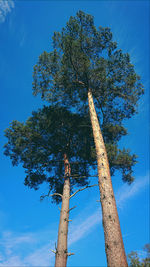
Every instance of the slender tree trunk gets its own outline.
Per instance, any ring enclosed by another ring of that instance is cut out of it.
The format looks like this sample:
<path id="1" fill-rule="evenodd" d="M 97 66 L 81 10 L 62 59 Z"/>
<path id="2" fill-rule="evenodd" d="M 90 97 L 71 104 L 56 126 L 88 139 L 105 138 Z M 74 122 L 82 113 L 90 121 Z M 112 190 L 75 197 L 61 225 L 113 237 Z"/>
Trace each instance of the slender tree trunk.
<path id="1" fill-rule="evenodd" d="M 88 96 L 89 108 L 92 127 L 93 129 L 93 133 L 96 150 L 97 158 L 98 171 L 99 183 L 100 194 L 101 198 L 100 199 L 102 207 L 103 226 L 104 230 L 105 240 L 105 248 L 107 259 L 107 263 L 109 267 L 124 267 L 128 266 L 125 253 L 120 226 L 118 214 L 111 180 L 109 165 L 107 157 L 107 154 L 100 127 L 95 108 L 91 91 L 89 89 Z"/>
<path id="2" fill-rule="evenodd" d="M 70 173 L 71 171 L 69 162 L 66 154 L 65 153 L 64 158 L 65 173 L 64 184 L 62 200 L 61 212 L 60 217 L 59 227 L 58 236 L 57 246 L 55 263 L 55 267 L 66 267 L 68 254 L 67 247 L 68 226 L 69 212 L 69 207 L 70 189 Z"/>

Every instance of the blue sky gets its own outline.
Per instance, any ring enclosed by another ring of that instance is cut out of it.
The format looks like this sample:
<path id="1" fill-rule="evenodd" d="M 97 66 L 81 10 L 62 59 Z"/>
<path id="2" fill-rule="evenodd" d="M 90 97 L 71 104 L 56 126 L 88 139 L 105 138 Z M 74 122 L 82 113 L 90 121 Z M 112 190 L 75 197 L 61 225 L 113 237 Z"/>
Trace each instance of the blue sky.
<path id="1" fill-rule="evenodd" d="M 139 102 L 139 114 L 125 122 L 129 135 L 123 138 L 119 145 L 129 148 L 138 155 L 138 163 L 134 169 L 135 182 L 130 186 L 123 184 L 119 172 L 113 179 L 113 184 L 116 197 L 119 215 L 126 253 L 134 250 L 139 252 L 143 256 L 142 247 L 149 242 L 149 90 L 149 31 L 149 1 L 143 1 L 18 1 L 6 1 L 0 0 L 0 77 L 1 101 L 0 105 L 1 117 L 0 130 L 1 138 L 1 152 L 0 163 L 1 167 L 0 192 L 0 266 L 54 266 L 54 256 L 49 249 L 54 249 L 59 221 L 59 209 L 55 204 L 51 204 L 50 199 L 39 202 L 40 196 L 46 188 L 42 186 L 39 191 L 30 190 L 23 185 L 25 175 L 22 167 L 12 167 L 10 160 L 3 155 L 3 146 L 6 141 L 3 132 L 12 120 L 24 121 L 30 116 L 32 111 L 37 109 L 43 105 L 39 97 L 32 97 L 32 71 L 39 55 L 45 50 L 51 50 L 51 38 L 54 31 L 59 31 L 64 26 L 71 15 L 75 15 L 79 9 L 94 16 L 96 26 L 110 27 L 113 33 L 114 40 L 118 42 L 119 47 L 130 54 L 131 60 L 145 87 L 145 94 Z M 70 215 L 72 221 L 69 228 L 69 251 L 76 253 L 68 259 L 68 266 L 106 266 L 106 260 L 104 248 L 104 239 L 102 225 L 100 204 L 95 201 L 99 199 L 99 189 L 94 187 L 76 195 L 71 201 L 70 206 L 78 205 Z M 93 184 L 97 179 L 93 178 Z"/>

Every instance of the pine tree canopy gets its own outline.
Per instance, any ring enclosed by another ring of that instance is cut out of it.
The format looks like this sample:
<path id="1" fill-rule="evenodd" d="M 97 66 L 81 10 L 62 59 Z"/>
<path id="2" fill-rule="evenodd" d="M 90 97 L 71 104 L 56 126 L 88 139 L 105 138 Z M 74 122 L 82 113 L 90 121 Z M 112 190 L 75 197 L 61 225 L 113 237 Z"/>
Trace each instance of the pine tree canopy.
<path id="1" fill-rule="evenodd" d="M 61 106 L 65 106 L 70 109 L 81 114 L 88 114 L 88 101 L 87 94 L 89 90 L 92 92 L 101 128 L 109 159 L 112 175 L 116 169 L 121 169 L 124 164 L 124 168 L 122 170 L 123 180 L 131 183 L 133 180 L 131 167 L 136 161 L 136 155 L 131 156 L 128 150 L 124 149 L 121 151 L 118 150 L 118 143 L 121 137 L 127 134 L 127 131 L 123 125 L 124 120 L 129 118 L 137 112 L 137 106 L 139 98 L 144 92 L 143 87 L 140 81 L 140 77 L 136 73 L 133 66 L 130 61 L 130 57 L 128 53 L 123 53 L 122 50 L 117 48 L 117 43 L 113 41 L 112 34 L 109 28 L 100 27 L 97 29 L 94 24 L 94 20 L 92 16 L 79 11 L 75 17 L 71 17 L 64 28 L 59 32 L 55 32 L 53 38 L 53 51 L 49 52 L 44 51 L 39 57 L 38 63 L 34 66 L 33 79 L 33 95 L 40 93 L 43 100 L 47 100 L 51 105 L 56 104 Z"/>
<path id="2" fill-rule="evenodd" d="M 117 48 L 117 43 L 112 40 L 112 34 L 109 28 L 100 27 L 97 29 L 94 24 L 94 20 L 92 16 L 80 11 L 78 11 L 75 17 L 71 17 L 66 25 L 61 32 L 55 32 L 53 38 L 53 51 L 49 52 L 44 51 L 39 57 L 38 63 L 34 66 L 33 79 L 33 94 L 36 95 L 40 93 L 43 99 L 50 101 L 52 103 L 58 103 L 70 107 L 74 107 L 78 110 L 86 112 L 88 106 L 87 97 L 88 89 L 92 92 L 97 110 L 99 112 L 101 124 L 105 124 L 121 125 L 123 119 L 131 117 L 136 111 L 138 101 L 143 92 L 143 87 L 140 82 L 140 78 L 135 72 L 128 53 L 123 53 L 122 50 Z"/>
<path id="3" fill-rule="evenodd" d="M 10 127 L 5 130 L 5 135 L 8 140 L 4 147 L 4 154 L 10 157 L 13 165 L 17 165 L 21 162 L 25 170 L 26 175 L 25 184 L 31 188 L 38 189 L 39 185 L 44 182 L 48 182 L 51 193 L 62 193 L 64 178 L 64 164 L 63 159 L 64 153 L 67 153 L 71 166 L 71 189 L 72 191 L 74 186 L 83 186 L 88 185 L 89 181 L 88 178 L 90 174 L 90 170 L 89 167 L 92 166 L 94 170 L 96 159 L 92 134 L 92 130 L 90 124 L 90 120 L 88 116 L 82 116 L 78 114 L 73 114 L 65 108 L 55 107 L 48 107 L 44 106 L 44 108 L 32 113 L 32 116 L 27 120 L 25 124 L 17 121 L 13 121 L 10 126 Z M 116 170 L 120 170 L 124 181 L 131 182 L 133 178 L 132 175 L 132 167 L 136 162 L 136 155 L 130 155 L 129 150 L 119 150 L 116 143 L 111 143 L 107 142 L 108 158 L 109 158 L 111 174 L 113 175 Z M 108 142 L 109 140 L 109 133 L 105 128 L 104 136 Z M 53 200 L 58 203 L 61 199 L 57 196 L 53 196 Z M 115 135 L 113 139 L 118 139 Z"/>
<path id="4" fill-rule="evenodd" d="M 93 142 L 91 128 L 86 126 L 89 122 L 88 118 L 80 116 L 81 115 L 72 114 L 64 108 L 52 107 L 45 107 L 43 109 L 39 109 L 38 112 L 33 112 L 31 117 L 24 124 L 17 121 L 13 121 L 10 127 L 5 131 L 5 135 L 8 139 L 8 142 L 5 146 L 5 155 L 9 156 L 13 165 L 17 165 L 21 162 L 26 171 L 25 185 L 38 190 L 38 186 L 42 183 L 45 182 L 49 183 L 50 190 L 53 193 L 62 193 L 64 180 L 64 154 L 66 153 L 71 165 L 71 191 L 74 185 L 81 186 L 88 185 L 89 166 L 95 162 L 95 155 L 93 152 Z M 52 198 L 58 203 L 60 199 L 58 195 Z"/>

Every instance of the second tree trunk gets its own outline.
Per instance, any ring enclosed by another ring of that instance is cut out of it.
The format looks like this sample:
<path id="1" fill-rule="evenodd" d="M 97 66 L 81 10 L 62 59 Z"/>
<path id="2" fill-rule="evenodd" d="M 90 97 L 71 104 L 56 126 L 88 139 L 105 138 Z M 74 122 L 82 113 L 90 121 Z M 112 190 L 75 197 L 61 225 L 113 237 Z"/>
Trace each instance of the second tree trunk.
<path id="1" fill-rule="evenodd" d="M 64 183 L 62 199 L 62 204 L 60 218 L 58 235 L 57 248 L 56 252 L 55 267 L 66 267 L 68 254 L 67 245 L 68 229 L 69 211 L 69 207 L 70 189 L 70 167 L 68 159 L 66 153 L 64 156 L 64 162 L 65 172 Z"/>

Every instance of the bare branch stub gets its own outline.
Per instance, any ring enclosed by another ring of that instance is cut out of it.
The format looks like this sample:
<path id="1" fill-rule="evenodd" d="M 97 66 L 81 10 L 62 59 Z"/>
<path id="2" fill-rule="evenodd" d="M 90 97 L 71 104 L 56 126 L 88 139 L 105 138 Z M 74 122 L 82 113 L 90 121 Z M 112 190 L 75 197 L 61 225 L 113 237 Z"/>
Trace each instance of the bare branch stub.
<path id="1" fill-rule="evenodd" d="M 67 253 L 67 256 L 75 255 L 75 253 Z"/>
<path id="2" fill-rule="evenodd" d="M 77 207 L 75 206 L 71 208 L 68 210 L 68 213 L 75 208 Z"/>
<path id="3" fill-rule="evenodd" d="M 55 254 L 58 252 L 56 251 L 55 251 L 51 249 L 50 248 L 51 252 L 53 252 Z"/>
<path id="4" fill-rule="evenodd" d="M 98 184 L 94 184 L 94 185 L 87 186 L 83 188 L 79 189 L 73 193 L 70 197 L 71 198 L 77 194 L 79 192 L 91 187 L 98 186 Z"/>

